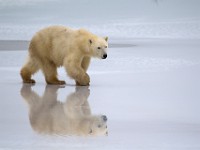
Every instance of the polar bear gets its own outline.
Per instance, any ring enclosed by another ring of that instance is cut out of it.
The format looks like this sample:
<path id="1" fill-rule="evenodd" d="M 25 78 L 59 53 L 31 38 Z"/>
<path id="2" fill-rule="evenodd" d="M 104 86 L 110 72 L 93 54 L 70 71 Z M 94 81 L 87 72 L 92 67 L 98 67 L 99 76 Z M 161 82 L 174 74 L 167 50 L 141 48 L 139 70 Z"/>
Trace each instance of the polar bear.
<path id="1" fill-rule="evenodd" d="M 67 98 L 65 102 L 61 102 L 57 100 L 57 90 L 61 87 L 58 85 L 47 85 L 44 93 L 42 97 L 41 97 L 33 91 L 30 84 L 24 84 L 21 89 L 21 95 L 28 105 L 29 109 L 29 118 L 32 129 L 38 133 L 42 134 L 51 135 L 62 135 L 85 136 L 107 136 L 108 134 L 107 121 L 107 117 L 104 115 L 92 115 L 89 104 L 87 100 L 89 96 L 90 92 L 87 86 L 83 87 L 76 87 L 76 91 L 70 94 Z"/>
<path id="2" fill-rule="evenodd" d="M 89 85 L 90 81 L 90 77 L 86 72 L 88 68 L 90 63 L 91 57 L 95 57 L 103 59 L 107 59 L 108 37 L 103 38 L 99 37 L 84 29 L 80 29 L 76 30 L 63 26 L 50 26 L 39 31 L 34 35 L 30 43 L 29 48 L 29 53 L 27 61 L 21 70 L 20 74 L 24 83 L 35 83 L 35 80 L 31 79 L 31 76 L 35 73 L 40 69 L 41 69 L 45 77 L 47 84 L 65 84 L 65 81 L 58 80 L 57 75 L 57 67 L 64 66 L 68 75 L 76 81 L 76 85 L 84 86 Z"/>

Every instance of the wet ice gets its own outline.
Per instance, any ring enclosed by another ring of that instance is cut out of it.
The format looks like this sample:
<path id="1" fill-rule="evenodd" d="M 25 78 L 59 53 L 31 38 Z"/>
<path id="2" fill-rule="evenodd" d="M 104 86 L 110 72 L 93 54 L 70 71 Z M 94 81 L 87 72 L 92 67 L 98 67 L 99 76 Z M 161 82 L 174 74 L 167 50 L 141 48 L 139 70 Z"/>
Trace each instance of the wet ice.
<path id="1" fill-rule="evenodd" d="M 131 40 L 112 40 L 111 43 L 128 44 L 137 45 L 132 47 L 128 47 L 110 48 L 108 52 L 109 56 L 105 61 L 93 59 L 88 73 L 91 75 L 91 84 L 89 88 L 83 91 L 91 91 L 87 100 L 92 114 L 97 115 L 106 115 L 108 119 L 107 123 L 108 131 L 108 136 L 89 137 L 81 136 L 63 136 L 63 134 L 56 135 L 42 134 L 38 134 L 32 127 L 29 116 L 29 106 L 22 96 L 20 92 L 23 88 L 19 72 L 21 66 L 27 53 L 26 51 L 1 51 L 0 54 L 0 92 L 1 96 L 0 115 L 1 124 L 0 125 L 0 145 L 2 149 L 27 149 L 31 147 L 33 149 L 48 149 L 55 148 L 60 149 L 67 148 L 76 149 L 80 148 L 91 149 L 184 149 L 197 149 L 200 147 L 199 142 L 200 137 L 199 96 L 200 85 L 199 76 L 200 71 L 199 40 L 155 40 L 133 39 Z M 57 90 L 57 102 L 66 103 L 66 97 L 73 93 L 76 94 L 76 87 L 74 81 L 68 78 L 63 68 L 59 68 L 59 78 L 66 80 L 67 84 L 66 86 Z M 46 86 L 41 71 L 33 77 L 38 81 L 31 89 L 41 97 L 43 96 Z M 56 90 L 50 90 L 52 95 Z"/>

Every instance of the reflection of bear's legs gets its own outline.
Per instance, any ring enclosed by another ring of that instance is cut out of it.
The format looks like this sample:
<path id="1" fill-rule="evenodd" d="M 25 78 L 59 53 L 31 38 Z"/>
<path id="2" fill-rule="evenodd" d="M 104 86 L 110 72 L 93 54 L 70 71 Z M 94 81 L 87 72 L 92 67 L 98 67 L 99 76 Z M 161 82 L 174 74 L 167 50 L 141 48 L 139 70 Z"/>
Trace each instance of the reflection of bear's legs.
<path id="1" fill-rule="evenodd" d="M 81 109 L 82 113 L 83 114 L 87 116 L 87 115 L 91 115 L 91 112 L 90 107 L 88 102 L 88 98 L 90 94 L 90 91 L 88 87 L 76 87 L 76 95 L 80 97 L 81 100 L 82 98 L 80 105 L 81 105 Z"/>
<path id="2" fill-rule="evenodd" d="M 91 112 L 89 102 L 86 100 L 82 106 L 82 113 L 85 115 L 91 115 Z"/>
<path id="3" fill-rule="evenodd" d="M 62 81 L 58 80 L 57 75 L 57 68 L 55 64 L 51 62 L 43 60 L 42 63 L 42 70 L 44 74 L 46 82 L 49 84 L 65 84 L 65 81 Z"/>
<path id="4" fill-rule="evenodd" d="M 33 58 L 29 57 L 27 63 L 22 67 L 24 68 L 22 68 L 20 73 L 24 83 L 35 83 L 35 80 L 31 79 L 31 76 L 39 70 L 39 65 L 37 64 L 37 60 Z"/>
<path id="5" fill-rule="evenodd" d="M 90 94 L 90 90 L 89 90 L 88 86 L 77 86 L 76 89 L 76 91 L 72 93 L 68 96 L 67 95 L 67 99 L 65 103 L 64 104 L 64 108 L 66 113 L 70 115 L 70 117 L 74 118 L 79 119 L 82 117 L 86 117 L 90 115 L 91 115 L 90 107 L 88 102 L 88 98 Z"/>
<path id="6" fill-rule="evenodd" d="M 57 92 L 60 87 L 61 89 L 61 86 L 59 85 L 46 85 L 45 91 L 43 95 L 43 101 L 47 103 L 52 105 L 56 103 L 57 101 Z"/>
<path id="7" fill-rule="evenodd" d="M 21 92 L 21 96 L 22 96 L 29 106 L 30 107 L 35 108 L 36 105 L 38 105 L 40 99 L 39 95 L 34 92 L 31 88 L 31 85 L 29 84 L 23 84 L 23 85 L 20 92 Z"/>

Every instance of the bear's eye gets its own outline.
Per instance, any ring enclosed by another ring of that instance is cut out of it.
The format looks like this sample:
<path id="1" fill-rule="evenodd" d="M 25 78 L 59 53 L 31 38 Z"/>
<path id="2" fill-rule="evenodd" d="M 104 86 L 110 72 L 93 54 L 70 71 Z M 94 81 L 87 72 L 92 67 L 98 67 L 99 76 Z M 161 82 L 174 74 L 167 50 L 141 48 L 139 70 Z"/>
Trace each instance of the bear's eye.
<path id="1" fill-rule="evenodd" d="M 98 125 L 98 128 L 101 128 L 101 125 Z"/>
<path id="2" fill-rule="evenodd" d="M 99 49 L 101 49 L 101 47 L 96 47 Z"/>
<path id="3" fill-rule="evenodd" d="M 104 47 L 107 48 L 107 46 Z"/>

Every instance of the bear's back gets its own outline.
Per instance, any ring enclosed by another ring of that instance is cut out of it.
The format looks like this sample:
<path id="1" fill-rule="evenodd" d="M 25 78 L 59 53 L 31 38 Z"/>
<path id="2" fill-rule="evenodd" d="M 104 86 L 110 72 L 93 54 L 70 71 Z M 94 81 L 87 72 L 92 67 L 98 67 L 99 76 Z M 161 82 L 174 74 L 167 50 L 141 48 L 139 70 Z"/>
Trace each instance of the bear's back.
<path id="1" fill-rule="evenodd" d="M 69 46 L 71 42 L 76 34 L 76 30 L 63 26 L 51 26 L 40 30 L 34 35 L 30 43 L 29 47 L 29 51 L 33 57 L 44 59 L 44 58 L 48 59 L 52 61 L 59 66 L 62 65 L 62 59 L 66 52 L 63 50 L 66 50 Z"/>

